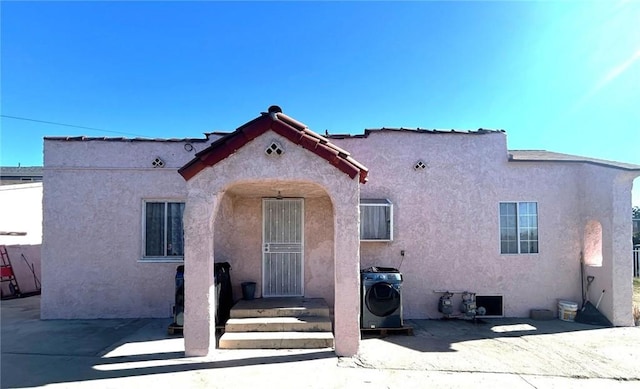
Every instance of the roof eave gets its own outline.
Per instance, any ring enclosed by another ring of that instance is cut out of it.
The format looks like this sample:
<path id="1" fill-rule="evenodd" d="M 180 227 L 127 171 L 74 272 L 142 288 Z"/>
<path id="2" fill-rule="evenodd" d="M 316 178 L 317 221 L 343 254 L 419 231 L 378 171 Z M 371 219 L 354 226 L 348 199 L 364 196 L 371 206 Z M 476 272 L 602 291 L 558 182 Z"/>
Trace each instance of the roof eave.
<path id="1" fill-rule="evenodd" d="M 612 169 L 620 170 L 639 173 L 640 175 L 640 167 L 630 167 L 618 165 L 614 163 L 610 163 L 591 160 L 586 159 L 582 160 L 578 159 L 573 160 L 567 159 L 547 159 L 525 158 L 514 158 L 512 154 L 509 152 L 508 161 L 518 163 L 518 162 L 541 163 L 553 163 L 576 164 L 587 164 L 604 167 Z"/>

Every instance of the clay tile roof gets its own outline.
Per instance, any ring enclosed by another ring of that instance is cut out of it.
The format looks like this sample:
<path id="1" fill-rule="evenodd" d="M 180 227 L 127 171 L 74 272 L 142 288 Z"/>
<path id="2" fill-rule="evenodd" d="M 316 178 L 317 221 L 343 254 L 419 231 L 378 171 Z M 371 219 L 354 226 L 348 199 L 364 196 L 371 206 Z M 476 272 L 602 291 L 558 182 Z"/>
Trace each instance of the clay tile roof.
<path id="1" fill-rule="evenodd" d="M 195 138 L 172 138 L 168 139 L 162 138 L 146 138 L 138 137 L 134 138 L 118 137 L 99 137 L 77 136 L 45 136 L 44 140 L 61 141 L 67 141 L 74 142 L 72 141 L 84 142 L 95 141 L 118 142 L 188 142 L 192 143 L 201 142 L 207 142 L 207 139 Z"/>
<path id="2" fill-rule="evenodd" d="M 179 172 L 187 181 L 206 167 L 212 166 L 231 155 L 246 144 L 269 130 L 271 130 L 292 142 L 318 155 L 352 178 L 359 177 L 359 181 L 364 184 L 367 180 L 368 169 L 357 161 L 346 151 L 333 144 L 326 138 L 309 129 L 306 125 L 282 113 L 281 108 L 272 105 L 267 113 L 263 113 L 258 117 L 241 126 L 234 131 L 216 140 L 207 148 L 196 154 L 195 158 L 182 167 Z"/>
<path id="3" fill-rule="evenodd" d="M 402 132 L 417 133 L 440 134 L 456 134 L 479 135 L 494 133 L 504 133 L 504 130 L 497 130 L 480 128 L 476 130 L 457 130 L 453 129 L 449 130 L 437 129 L 407 128 L 390 128 L 385 127 L 377 129 L 365 129 L 363 134 L 335 134 L 327 135 L 328 138 L 333 139 L 362 138 L 368 138 L 371 133 L 382 132 Z"/>

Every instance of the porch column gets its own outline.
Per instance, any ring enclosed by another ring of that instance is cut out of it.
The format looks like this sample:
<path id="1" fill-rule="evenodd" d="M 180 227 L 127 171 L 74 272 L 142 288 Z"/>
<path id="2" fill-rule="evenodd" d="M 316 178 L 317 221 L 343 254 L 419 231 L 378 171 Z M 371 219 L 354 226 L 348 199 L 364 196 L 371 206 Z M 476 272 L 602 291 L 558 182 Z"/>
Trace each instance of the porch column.
<path id="1" fill-rule="evenodd" d="M 614 326 L 633 326 L 634 322 L 632 314 L 632 304 L 633 288 L 632 283 L 633 275 L 632 262 L 633 254 L 631 212 L 632 206 L 631 191 L 634 179 L 638 175 L 634 173 L 620 173 L 614 182 L 612 208 L 612 234 L 611 238 L 612 242 L 611 252 L 612 266 L 612 285 L 611 308 L 612 312 L 610 318 Z"/>
<path id="2" fill-rule="evenodd" d="M 190 188 L 185 207 L 184 215 L 185 261 L 185 297 L 184 330 L 185 356 L 205 356 L 215 349 L 215 290 L 213 269 L 214 245 L 213 217 L 217 201 L 216 196 L 202 191 L 196 191 Z"/>
<path id="3" fill-rule="evenodd" d="M 334 231 L 335 253 L 335 303 L 334 307 L 335 327 L 335 351 L 338 356 L 354 356 L 358 351 L 360 340 L 360 300 L 359 279 L 360 275 L 359 268 L 360 264 L 359 219 L 359 187 L 356 186 L 356 191 L 348 196 L 334 197 L 335 226 Z"/>

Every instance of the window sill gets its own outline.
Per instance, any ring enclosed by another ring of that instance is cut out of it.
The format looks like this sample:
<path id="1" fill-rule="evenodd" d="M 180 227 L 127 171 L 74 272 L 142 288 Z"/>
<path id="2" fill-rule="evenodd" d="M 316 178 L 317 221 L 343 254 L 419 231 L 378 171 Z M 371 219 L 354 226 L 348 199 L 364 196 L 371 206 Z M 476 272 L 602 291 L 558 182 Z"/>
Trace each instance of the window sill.
<path id="1" fill-rule="evenodd" d="M 144 257 L 138 260 L 138 263 L 184 263 L 184 257 L 182 256 L 176 256 L 174 257 Z"/>
<path id="2" fill-rule="evenodd" d="M 391 242 L 394 240 L 390 239 L 360 239 L 360 242 L 380 242 L 384 243 L 387 242 Z"/>

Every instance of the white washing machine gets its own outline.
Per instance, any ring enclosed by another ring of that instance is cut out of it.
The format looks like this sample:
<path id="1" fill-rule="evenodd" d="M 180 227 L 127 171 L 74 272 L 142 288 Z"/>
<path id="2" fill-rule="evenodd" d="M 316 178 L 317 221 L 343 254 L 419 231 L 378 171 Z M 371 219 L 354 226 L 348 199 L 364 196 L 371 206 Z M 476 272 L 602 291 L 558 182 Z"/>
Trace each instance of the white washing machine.
<path id="1" fill-rule="evenodd" d="M 402 275 L 398 269 L 386 267 L 371 267 L 366 269 L 361 270 L 361 328 L 365 329 L 380 328 L 399 328 L 403 326 L 402 309 Z"/>

